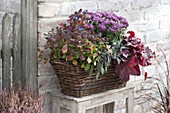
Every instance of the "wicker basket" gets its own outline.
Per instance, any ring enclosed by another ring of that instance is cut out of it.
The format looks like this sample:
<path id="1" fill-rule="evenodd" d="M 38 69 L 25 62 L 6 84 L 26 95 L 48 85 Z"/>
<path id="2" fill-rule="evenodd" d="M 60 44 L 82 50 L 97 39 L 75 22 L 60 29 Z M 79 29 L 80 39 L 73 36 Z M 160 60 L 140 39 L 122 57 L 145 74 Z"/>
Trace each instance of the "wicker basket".
<path id="1" fill-rule="evenodd" d="M 85 96 L 102 92 L 109 90 L 118 88 L 123 87 L 126 85 L 126 82 L 121 81 L 118 76 L 119 75 L 113 74 L 115 73 L 114 69 L 114 65 L 110 65 L 106 74 L 101 76 L 97 79 L 96 80 L 96 76 L 89 76 L 87 71 L 85 71 L 78 66 L 74 66 L 64 62 L 55 62 L 51 61 L 50 63 L 51 63 L 53 67 L 56 72 L 59 82 L 61 88 L 61 92 L 67 95 L 73 96 L 76 97 L 81 97 Z"/>

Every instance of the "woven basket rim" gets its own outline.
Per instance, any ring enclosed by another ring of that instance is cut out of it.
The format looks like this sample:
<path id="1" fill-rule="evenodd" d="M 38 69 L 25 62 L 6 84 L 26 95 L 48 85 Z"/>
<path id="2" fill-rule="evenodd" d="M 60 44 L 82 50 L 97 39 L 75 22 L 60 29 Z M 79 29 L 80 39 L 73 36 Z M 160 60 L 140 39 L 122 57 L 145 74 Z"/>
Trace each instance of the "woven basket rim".
<path id="1" fill-rule="evenodd" d="M 79 64 L 75 65 L 74 65 L 71 63 L 65 61 L 59 60 L 50 60 L 49 63 L 52 64 L 59 64 L 63 65 L 68 66 L 81 67 Z M 111 63 L 110 62 L 110 66 L 112 63 L 114 65 L 118 63 L 114 61 Z"/>
<path id="2" fill-rule="evenodd" d="M 80 67 L 80 65 L 78 63 L 76 66 L 68 62 L 67 62 L 60 60 L 53 61 L 55 60 L 53 60 L 48 61 L 51 63 L 49 64 L 55 65 L 53 64 L 58 64 L 68 66 Z"/>

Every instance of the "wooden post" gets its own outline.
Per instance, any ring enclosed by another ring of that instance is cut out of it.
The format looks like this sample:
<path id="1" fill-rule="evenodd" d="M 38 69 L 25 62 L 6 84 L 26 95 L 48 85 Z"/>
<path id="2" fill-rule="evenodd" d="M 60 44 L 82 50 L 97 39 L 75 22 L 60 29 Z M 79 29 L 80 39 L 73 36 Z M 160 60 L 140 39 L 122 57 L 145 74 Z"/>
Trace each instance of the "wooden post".
<path id="1" fill-rule="evenodd" d="M 28 71 L 26 63 L 27 64 L 26 60 L 27 62 L 27 58 L 26 53 L 28 49 L 26 49 L 27 47 L 26 43 L 27 35 L 26 37 L 27 29 L 27 0 L 21 0 L 21 34 L 22 40 L 21 38 L 22 46 L 22 51 L 21 49 L 22 55 L 22 60 L 21 58 L 22 64 L 21 63 L 22 67 L 22 70 L 21 83 L 24 88 L 27 84 L 28 84 L 26 80 L 27 79 Z"/>
<path id="2" fill-rule="evenodd" d="M 22 27 L 22 47 L 22 77 L 23 83 L 25 80 L 25 82 L 28 87 L 28 84 L 33 92 L 37 92 L 38 90 L 37 72 L 37 0 L 22 0 L 21 3 L 21 15 L 22 23 L 21 21 Z"/>
<path id="3" fill-rule="evenodd" d="M 37 62 L 38 64 L 37 59 L 37 0 L 30 0 L 30 25 L 29 23 L 30 27 L 30 44 L 29 42 L 30 46 L 29 44 L 30 48 L 30 74 L 29 79 L 30 77 L 29 81 L 30 80 L 29 82 L 31 86 L 32 91 L 37 92 L 38 90 L 38 83 L 37 76 L 38 71 L 37 68 L 38 70 Z"/>
<path id="4" fill-rule="evenodd" d="M 11 71 L 10 73 L 11 69 L 10 71 L 11 67 L 11 54 L 10 39 L 11 23 L 11 19 L 9 15 L 9 14 L 6 13 L 3 18 L 2 23 L 2 44 L 3 42 L 2 49 L 2 89 L 6 89 L 4 88 L 10 89 L 11 87 Z"/>
<path id="5" fill-rule="evenodd" d="M 18 85 L 19 82 L 21 82 L 21 21 L 19 13 L 16 13 L 13 18 L 13 83 L 16 83 L 13 85 Z"/>

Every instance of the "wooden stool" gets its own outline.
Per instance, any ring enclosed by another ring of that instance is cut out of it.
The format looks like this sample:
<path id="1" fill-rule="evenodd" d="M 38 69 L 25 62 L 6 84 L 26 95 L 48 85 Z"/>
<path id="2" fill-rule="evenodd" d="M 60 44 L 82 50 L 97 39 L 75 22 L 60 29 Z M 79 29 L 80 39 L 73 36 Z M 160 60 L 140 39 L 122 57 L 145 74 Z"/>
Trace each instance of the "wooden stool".
<path id="1" fill-rule="evenodd" d="M 125 87 L 123 88 L 111 90 L 104 92 L 87 96 L 81 98 L 77 98 L 70 96 L 69 96 L 62 94 L 57 96 L 52 97 L 52 100 L 55 100 L 55 98 L 58 98 L 58 101 L 56 105 L 52 107 L 56 107 L 57 110 L 53 111 L 55 113 L 60 113 L 60 109 L 61 107 L 66 109 L 70 110 L 70 113 L 86 113 L 86 110 L 89 109 L 94 108 L 100 106 L 104 106 L 105 110 L 103 108 L 103 113 L 112 113 L 114 112 L 114 108 L 113 106 L 111 110 L 110 107 L 112 107 L 108 104 L 115 102 L 117 100 L 124 99 L 122 98 L 126 99 L 126 113 L 133 113 L 133 109 L 134 105 L 133 106 L 134 98 L 134 87 Z"/>

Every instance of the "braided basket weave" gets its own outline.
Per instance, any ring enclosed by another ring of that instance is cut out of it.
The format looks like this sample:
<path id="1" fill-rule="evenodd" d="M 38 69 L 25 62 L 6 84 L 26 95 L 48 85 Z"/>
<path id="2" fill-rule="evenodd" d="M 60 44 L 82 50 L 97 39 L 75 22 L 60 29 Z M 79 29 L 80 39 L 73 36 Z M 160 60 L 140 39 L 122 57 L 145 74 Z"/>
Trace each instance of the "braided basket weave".
<path id="1" fill-rule="evenodd" d="M 106 74 L 102 75 L 97 79 L 96 78 L 95 74 L 94 74 L 91 76 L 88 75 L 88 71 L 83 71 L 85 70 L 79 67 L 81 66 L 75 66 L 71 64 L 64 62 L 58 62 L 50 61 L 51 64 L 56 72 L 59 82 L 61 88 L 61 92 L 67 95 L 68 95 L 76 97 L 81 97 L 85 96 L 102 92 L 113 89 L 116 89 L 121 87 L 125 87 L 126 83 L 121 80 L 118 75 L 115 74 L 114 68 L 115 68 L 113 64 L 109 66 L 108 70 Z"/>

